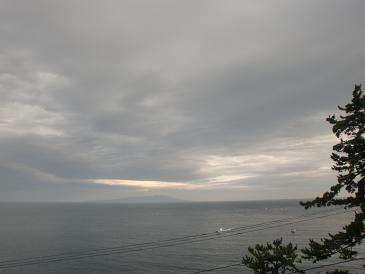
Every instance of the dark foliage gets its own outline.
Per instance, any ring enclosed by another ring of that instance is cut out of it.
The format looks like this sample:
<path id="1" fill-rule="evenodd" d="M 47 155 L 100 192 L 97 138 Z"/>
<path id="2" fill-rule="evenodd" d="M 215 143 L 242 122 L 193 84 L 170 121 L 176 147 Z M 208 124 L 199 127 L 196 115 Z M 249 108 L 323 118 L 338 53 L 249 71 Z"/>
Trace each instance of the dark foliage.
<path id="1" fill-rule="evenodd" d="M 353 93 L 352 101 L 344 107 L 338 107 L 344 114 L 337 117 L 333 115 L 326 119 L 332 126 L 333 132 L 340 142 L 333 147 L 333 152 L 331 157 L 334 162 L 332 169 L 338 173 L 337 180 L 337 184 L 333 185 L 329 191 L 311 201 L 300 203 L 307 209 L 314 206 L 319 207 L 337 205 L 341 205 L 346 208 L 359 207 L 359 211 L 355 213 L 354 221 L 344 227 L 342 231 L 335 234 L 329 234 L 328 238 L 322 239 L 318 242 L 310 239 L 309 246 L 303 250 L 304 258 L 314 262 L 328 258 L 335 254 L 339 254 L 341 259 L 349 259 L 357 253 L 351 250 L 353 246 L 360 244 L 365 234 L 364 222 L 365 216 L 365 199 L 364 195 L 365 179 L 365 141 L 364 137 L 365 131 L 365 97 L 362 92 L 360 85 L 355 85 Z M 343 198 L 338 198 L 341 191 L 347 192 L 347 196 Z"/>
<path id="2" fill-rule="evenodd" d="M 286 273 L 286 271 L 295 272 L 301 272 L 295 265 L 295 264 L 300 262 L 297 252 L 297 247 L 290 243 L 286 245 L 282 245 L 282 239 L 276 239 L 272 244 L 268 243 L 264 245 L 257 244 L 254 248 L 249 246 L 248 250 L 251 255 L 247 255 L 242 259 L 242 263 L 248 267 L 254 270 L 254 273 L 259 274 L 273 273 L 274 274 L 282 273 Z"/>

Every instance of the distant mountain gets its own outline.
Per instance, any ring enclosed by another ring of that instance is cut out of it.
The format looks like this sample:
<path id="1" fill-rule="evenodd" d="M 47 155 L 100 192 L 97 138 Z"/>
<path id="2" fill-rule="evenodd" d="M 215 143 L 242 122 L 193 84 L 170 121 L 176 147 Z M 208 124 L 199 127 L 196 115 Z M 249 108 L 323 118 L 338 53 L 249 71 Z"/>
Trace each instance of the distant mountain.
<path id="1" fill-rule="evenodd" d="M 151 196 L 143 196 L 131 197 L 119 199 L 113 199 L 100 201 L 98 202 L 107 203 L 124 203 L 133 204 L 152 203 L 156 204 L 161 203 L 179 203 L 186 202 L 186 201 L 172 197 L 163 195 L 155 195 Z"/>

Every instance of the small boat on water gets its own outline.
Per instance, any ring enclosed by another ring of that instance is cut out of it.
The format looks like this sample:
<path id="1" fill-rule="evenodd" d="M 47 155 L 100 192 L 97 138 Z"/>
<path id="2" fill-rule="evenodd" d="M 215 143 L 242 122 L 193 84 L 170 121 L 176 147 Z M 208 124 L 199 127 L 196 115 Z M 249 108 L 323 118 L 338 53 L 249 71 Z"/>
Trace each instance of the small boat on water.
<path id="1" fill-rule="evenodd" d="M 221 227 L 215 232 L 220 233 L 222 233 L 227 232 L 232 230 L 232 228 L 227 228 Z"/>

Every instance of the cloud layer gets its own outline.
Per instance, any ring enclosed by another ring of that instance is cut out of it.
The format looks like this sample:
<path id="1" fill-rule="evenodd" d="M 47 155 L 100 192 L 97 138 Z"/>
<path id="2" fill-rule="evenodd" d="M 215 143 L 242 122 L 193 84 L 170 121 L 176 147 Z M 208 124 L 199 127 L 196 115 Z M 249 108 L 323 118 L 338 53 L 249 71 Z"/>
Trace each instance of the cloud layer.
<path id="1" fill-rule="evenodd" d="M 365 20 L 361 12 L 365 6 L 364 1 L 316 1 L 259 3 L 255 1 L 146 1 L 76 1 L 72 2 L 35 0 L 27 1 L 2 0 L 0 12 L 0 134 L 0 200 L 60 200 L 64 201 L 93 200 L 162 193 L 193 200 L 222 200 L 308 197 L 326 189 L 336 177 L 330 170 L 329 154 L 335 141 L 324 118 L 349 99 L 352 85 L 363 81 L 365 73 L 364 30 Z"/>

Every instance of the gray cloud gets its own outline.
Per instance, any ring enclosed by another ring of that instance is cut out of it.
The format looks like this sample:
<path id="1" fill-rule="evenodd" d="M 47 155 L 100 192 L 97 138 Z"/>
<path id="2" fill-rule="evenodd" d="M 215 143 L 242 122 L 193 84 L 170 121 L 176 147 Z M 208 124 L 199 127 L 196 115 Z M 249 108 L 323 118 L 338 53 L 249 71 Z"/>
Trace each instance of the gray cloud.
<path id="1" fill-rule="evenodd" d="M 49 1 L 3 1 L 0 13 L 0 91 L 0 199 L 15 200 L 74 200 L 103 199 L 150 193 L 162 193 L 195 200 L 271 198 L 310 196 L 327 188 L 335 177 L 326 167 L 331 166 L 328 155 L 335 140 L 329 137 L 330 131 L 323 119 L 349 98 L 352 84 L 362 82 L 364 75 L 364 19 L 361 13 L 364 4 L 360 1 L 316 1 L 265 3 L 254 1 L 237 1 L 226 3 L 219 1 L 79 1 L 75 2 Z M 156 181 L 176 187 L 149 187 L 142 181 Z M 119 185 L 102 185 L 100 180 L 119 180 Z M 123 180 L 134 181 L 136 186 L 126 184 Z"/>

